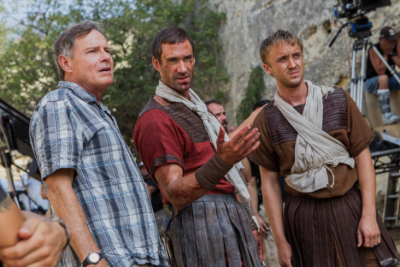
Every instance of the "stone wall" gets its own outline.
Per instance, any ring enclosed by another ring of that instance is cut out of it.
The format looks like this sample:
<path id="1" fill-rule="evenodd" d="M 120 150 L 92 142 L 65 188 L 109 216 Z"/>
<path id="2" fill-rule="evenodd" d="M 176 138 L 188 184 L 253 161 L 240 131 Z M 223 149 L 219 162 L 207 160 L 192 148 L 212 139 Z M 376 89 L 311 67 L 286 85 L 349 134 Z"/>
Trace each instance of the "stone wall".
<path id="1" fill-rule="evenodd" d="M 349 87 L 349 68 L 348 55 L 350 58 L 353 40 L 346 33 L 339 36 L 332 48 L 328 48 L 328 44 L 335 34 L 340 25 L 333 22 L 332 6 L 338 2 L 334 0 L 317 1 L 310 0 L 210 0 L 210 4 L 213 9 L 226 14 L 226 21 L 219 32 L 223 44 L 224 60 L 230 79 L 224 90 L 230 98 L 226 106 L 229 122 L 233 123 L 236 112 L 244 95 L 244 91 L 252 68 L 262 64 L 259 55 L 259 44 L 270 34 L 279 29 L 285 29 L 302 38 L 304 45 L 305 79 L 309 79 L 319 84 L 330 85 L 336 84 Z M 380 28 L 385 25 L 389 25 L 400 31 L 400 0 L 392 0 L 392 6 L 378 9 L 367 14 L 373 24 L 373 34 L 371 38 L 373 42 L 377 41 Z M 266 74 L 264 80 L 268 89 L 265 96 L 272 99 L 276 88 L 275 81 Z M 348 54 L 346 50 L 346 42 L 347 40 Z"/>

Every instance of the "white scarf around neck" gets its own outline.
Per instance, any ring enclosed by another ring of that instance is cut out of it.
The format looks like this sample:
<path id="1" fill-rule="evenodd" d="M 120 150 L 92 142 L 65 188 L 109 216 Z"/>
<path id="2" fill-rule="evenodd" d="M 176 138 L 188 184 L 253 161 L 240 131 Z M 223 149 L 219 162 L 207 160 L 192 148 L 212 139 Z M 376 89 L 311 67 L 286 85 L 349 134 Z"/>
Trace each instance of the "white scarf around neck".
<path id="1" fill-rule="evenodd" d="M 281 98 L 277 91 L 275 95 L 275 104 L 279 109 L 298 134 L 295 146 L 295 161 L 290 173 L 285 179 L 286 183 L 291 187 L 300 192 L 307 193 L 311 193 L 329 186 L 327 171 L 331 172 L 333 181 L 330 188 L 334 188 L 334 175 L 328 165 L 335 167 L 340 163 L 345 164 L 353 168 L 355 163 L 354 159 L 350 157 L 347 149 L 342 142 L 334 138 L 322 130 L 323 120 L 323 97 L 327 97 L 330 90 L 335 90 L 328 87 L 319 87 L 313 84 L 309 81 L 306 81 L 308 88 L 306 103 L 304 107 L 303 116 L 290 105 Z"/>

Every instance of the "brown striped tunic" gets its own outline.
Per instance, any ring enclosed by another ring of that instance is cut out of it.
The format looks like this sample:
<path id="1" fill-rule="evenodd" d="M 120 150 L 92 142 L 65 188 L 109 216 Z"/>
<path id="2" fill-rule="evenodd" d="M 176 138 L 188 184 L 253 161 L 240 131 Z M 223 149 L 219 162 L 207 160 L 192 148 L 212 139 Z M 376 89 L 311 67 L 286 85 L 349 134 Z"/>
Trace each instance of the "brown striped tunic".
<path id="1" fill-rule="evenodd" d="M 348 267 L 365 266 L 379 266 L 376 260 L 376 256 L 383 266 L 397 266 L 397 260 L 400 256 L 397 252 L 385 228 L 380 223 L 380 228 L 382 235 L 382 243 L 372 250 L 363 248 L 357 249 L 357 229 L 361 214 L 361 201 L 357 185 L 358 177 L 357 168 L 352 168 L 341 163 L 336 167 L 330 167 L 335 176 L 335 188 L 328 187 L 309 194 L 298 192 L 285 184 L 285 188 L 289 194 L 286 199 L 284 217 L 286 237 L 292 248 L 293 256 L 293 263 L 295 267 L 323 267 L 344 266 Z M 254 124 L 260 131 L 261 146 L 249 157 L 257 164 L 285 176 L 289 174 L 294 163 L 294 152 L 297 133 L 272 101 L 256 118 Z M 334 91 L 329 93 L 323 100 L 323 130 L 343 143 L 348 149 L 350 156 L 354 157 L 360 154 L 374 138 L 374 134 L 365 121 L 351 97 L 342 88 L 334 87 Z M 305 105 L 294 106 L 301 115 Z M 332 184 L 332 176 L 328 171 L 329 184 Z M 378 223 L 382 222 L 379 217 Z M 367 258 L 372 260 L 366 262 Z"/>

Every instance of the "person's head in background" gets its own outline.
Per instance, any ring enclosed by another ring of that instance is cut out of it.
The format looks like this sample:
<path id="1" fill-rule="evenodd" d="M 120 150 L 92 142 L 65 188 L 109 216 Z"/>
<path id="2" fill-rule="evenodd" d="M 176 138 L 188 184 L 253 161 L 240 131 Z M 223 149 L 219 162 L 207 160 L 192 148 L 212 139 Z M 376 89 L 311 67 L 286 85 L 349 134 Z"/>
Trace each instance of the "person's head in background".
<path id="1" fill-rule="evenodd" d="M 228 130 L 227 125 L 228 125 L 226 117 L 226 113 L 223 106 L 221 101 L 213 99 L 212 100 L 206 101 L 205 102 L 205 103 L 207 107 L 214 115 L 225 129 L 226 131 Z"/>
<path id="2" fill-rule="evenodd" d="M 140 162 L 138 166 L 141 173 L 142 177 L 146 179 L 146 177 L 147 179 L 149 175 L 147 170 L 143 163 L 144 162 Z"/>

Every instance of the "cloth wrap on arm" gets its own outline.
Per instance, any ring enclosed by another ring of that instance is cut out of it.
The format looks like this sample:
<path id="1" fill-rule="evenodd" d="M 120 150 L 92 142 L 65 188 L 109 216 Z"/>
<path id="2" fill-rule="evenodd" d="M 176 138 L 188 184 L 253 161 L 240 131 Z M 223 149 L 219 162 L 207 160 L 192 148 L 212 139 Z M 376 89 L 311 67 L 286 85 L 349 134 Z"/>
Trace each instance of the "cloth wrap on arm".
<path id="1" fill-rule="evenodd" d="M 217 151 L 217 145 L 216 143 L 220 129 L 221 124 L 219 122 L 213 115 L 209 113 L 205 104 L 195 92 L 191 89 L 189 89 L 189 99 L 185 98 L 174 90 L 170 88 L 160 81 L 155 94 L 171 102 L 183 103 L 188 108 L 199 116 L 202 120 L 205 128 L 215 151 Z M 244 180 L 240 174 L 240 170 L 244 166 L 239 162 L 232 167 L 225 175 L 226 179 L 234 186 L 249 216 L 253 218 L 253 221 L 257 223 L 257 221 L 253 214 L 250 203 L 250 195 Z M 209 179 L 204 188 L 211 190 L 210 189 L 215 182 L 210 182 Z M 229 141 L 229 137 L 225 134 L 224 141 Z M 201 177 L 199 183 L 205 183 Z M 218 160 L 213 156 L 212 161 Z M 213 164 L 216 162 L 210 162 Z M 223 177 L 223 173 L 220 177 Z"/>
<path id="2" fill-rule="evenodd" d="M 313 84 L 309 81 L 306 81 L 308 90 L 305 107 L 302 115 L 280 97 L 277 91 L 275 95 L 275 104 L 287 120 L 298 133 L 295 146 L 295 161 L 290 173 L 285 179 L 286 183 L 291 187 L 300 192 L 309 193 L 325 188 L 329 185 L 328 175 L 327 172 L 331 172 L 333 181 L 330 187 L 334 188 L 334 175 L 328 165 L 335 167 L 340 163 L 345 164 L 353 168 L 355 163 L 354 159 L 350 157 L 347 148 L 339 141 L 322 130 L 323 120 L 323 97 L 328 96 L 329 91 L 335 89 L 327 87 L 319 87 Z"/>

